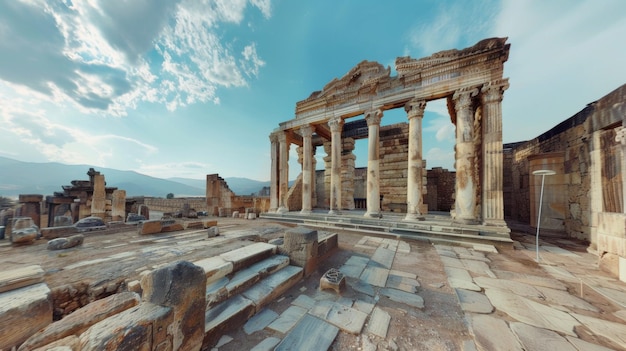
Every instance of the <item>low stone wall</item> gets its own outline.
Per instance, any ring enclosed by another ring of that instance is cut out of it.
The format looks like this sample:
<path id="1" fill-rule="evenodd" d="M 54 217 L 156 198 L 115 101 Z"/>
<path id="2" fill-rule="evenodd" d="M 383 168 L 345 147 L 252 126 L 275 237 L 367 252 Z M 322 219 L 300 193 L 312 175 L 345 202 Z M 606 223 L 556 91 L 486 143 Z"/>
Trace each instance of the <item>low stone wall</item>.
<path id="1" fill-rule="evenodd" d="M 181 211 L 187 203 L 191 209 L 195 209 L 196 212 L 203 211 L 207 211 L 207 206 L 206 197 L 195 197 L 175 198 L 171 199 L 150 197 L 144 197 L 144 204 L 148 206 L 151 210 L 163 212 L 172 212 Z"/>

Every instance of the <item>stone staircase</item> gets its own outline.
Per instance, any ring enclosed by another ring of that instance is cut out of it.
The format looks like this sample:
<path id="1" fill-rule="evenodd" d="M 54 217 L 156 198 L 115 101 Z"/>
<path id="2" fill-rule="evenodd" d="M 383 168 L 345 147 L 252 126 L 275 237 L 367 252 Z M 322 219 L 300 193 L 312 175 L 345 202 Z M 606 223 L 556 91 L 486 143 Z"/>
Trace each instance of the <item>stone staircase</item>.
<path id="1" fill-rule="evenodd" d="M 205 334 L 203 342 L 203 348 L 210 348 L 218 342 L 221 336 L 229 331 L 242 326 L 251 317 L 302 279 L 303 275 L 303 268 L 291 265 L 289 257 L 277 253 L 277 246 L 265 243 L 256 243 L 220 255 L 194 262 L 194 264 L 203 268 L 207 278 L 205 324 Z"/>

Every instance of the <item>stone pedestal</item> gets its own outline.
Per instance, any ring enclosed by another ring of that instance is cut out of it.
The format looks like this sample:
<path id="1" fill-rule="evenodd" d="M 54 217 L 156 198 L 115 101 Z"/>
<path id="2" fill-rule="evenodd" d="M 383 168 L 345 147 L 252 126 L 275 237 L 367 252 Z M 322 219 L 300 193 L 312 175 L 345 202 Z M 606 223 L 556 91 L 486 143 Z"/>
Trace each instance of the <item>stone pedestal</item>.
<path id="1" fill-rule="evenodd" d="M 91 216 L 96 216 L 105 219 L 106 211 L 106 203 L 105 182 L 104 175 L 100 174 L 95 174 L 93 177 L 94 181 L 93 188 L 93 196 L 91 200 Z"/>
<path id="2" fill-rule="evenodd" d="M 173 309 L 174 323 L 166 328 L 173 334 L 173 350 L 200 350 L 204 336 L 205 314 L 206 275 L 203 269 L 189 262 L 183 261 L 178 261 L 155 271 L 151 274 L 144 276 L 141 282 L 143 293 L 142 301 Z"/>
<path id="3" fill-rule="evenodd" d="M 112 221 L 124 221 L 126 217 L 125 209 L 126 197 L 126 190 L 115 190 L 112 194 Z"/>
<path id="4" fill-rule="evenodd" d="M 320 279 L 320 290 L 333 289 L 337 294 L 341 294 L 342 291 L 345 287 L 345 278 L 344 274 L 335 268 L 332 268 L 326 272 Z"/>
<path id="5" fill-rule="evenodd" d="M 32 218 L 34 222 L 37 226 L 41 227 L 40 214 L 41 216 L 41 203 L 43 200 L 43 195 L 34 195 L 20 194 L 18 201 L 22 204 L 20 214 L 18 215 Z"/>
<path id="6" fill-rule="evenodd" d="M 304 268 L 304 275 L 305 277 L 311 274 L 317 267 L 318 245 L 318 234 L 316 230 L 314 230 L 302 227 L 297 227 L 286 232 L 285 234 L 283 247 L 290 259 L 292 264 Z"/>

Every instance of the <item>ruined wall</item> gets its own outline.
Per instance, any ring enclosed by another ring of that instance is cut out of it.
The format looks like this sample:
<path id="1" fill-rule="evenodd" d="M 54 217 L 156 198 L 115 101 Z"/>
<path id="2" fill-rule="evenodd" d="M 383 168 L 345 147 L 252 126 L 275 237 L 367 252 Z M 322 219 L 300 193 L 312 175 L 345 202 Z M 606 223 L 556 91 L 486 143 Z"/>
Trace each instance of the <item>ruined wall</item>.
<path id="1" fill-rule="evenodd" d="M 379 135 L 380 135 L 380 193 L 382 197 L 381 207 L 383 211 L 394 211 L 406 213 L 408 158 L 408 123 L 401 123 L 392 125 L 381 127 Z"/>
<path id="2" fill-rule="evenodd" d="M 541 225 L 553 230 L 558 230 L 570 237 L 588 241 L 592 249 L 597 249 L 601 268 L 619 276 L 621 280 L 626 280 L 626 215 L 624 211 L 624 158 L 626 144 L 618 132 L 626 123 L 626 84 L 598 100 L 589 104 L 581 111 L 535 139 L 522 143 L 505 145 L 505 176 L 511 176 L 511 197 L 505 197 L 505 211 L 510 218 L 536 227 L 536 216 L 540 194 L 541 177 L 532 175 L 533 170 L 550 169 L 556 171 L 557 175 L 545 177 Z"/>
<path id="3" fill-rule="evenodd" d="M 432 169 L 427 171 L 427 194 L 424 195 L 424 201 L 427 205 L 429 211 L 450 211 L 454 204 L 455 179 L 456 173 L 440 167 L 435 167 Z"/>
<path id="4" fill-rule="evenodd" d="M 243 214 L 246 208 L 253 208 L 255 213 L 268 212 L 270 204 L 269 197 L 255 196 L 238 196 L 229 188 L 227 182 L 217 174 L 207 175 L 206 196 L 206 209 L 209 215 L 216 216 L 231 216 L 233 211 L 238 211 Z"/>
<path id="5" fill-rule="evenodd" d="M 151 210 L 165 212 L 170 212 L 181 211 L 184 205 L 188 204 L 191 209 L 195 209 L 195 211 L 207 211 L 207 202 L 205 197 L 188 197 L 168 199 L 164 198 L 150 197 L 144 197 L 144 204 L 148 206 Z"/>

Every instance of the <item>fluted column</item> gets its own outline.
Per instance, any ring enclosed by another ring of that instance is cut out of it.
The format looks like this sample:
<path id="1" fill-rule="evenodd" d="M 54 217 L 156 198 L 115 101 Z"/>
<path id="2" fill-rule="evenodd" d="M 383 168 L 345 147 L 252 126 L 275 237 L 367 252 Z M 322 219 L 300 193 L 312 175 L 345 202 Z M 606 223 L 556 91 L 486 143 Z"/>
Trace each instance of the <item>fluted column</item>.
<path id="1" fill-rule="evenodd" d="M 342 149 L 341 134 L 344 121 L 339 117 L 332 117 L 328 123 L 331 130 L 331 167 L 330 202 L 330 209 L 329 214 L 338 214 L 341 209 L 341 147 Z"/>
<path id="2" fill-rule="evenodd" d="M 622 184 L 622 190 L 623 194 L 622 201 L 622 212 L 626 214 L 626 127 L 622 126 L 616 128 L 616 136 L 615 141 L 621 144 L 621 162 Z"/>
<path id="3" fill-rule="evenodd" d="M 379 217 L 381 210 L 380 199 L 379 152 L 379 138 L 380 122 L 384 112 L 380 109 L 365 112 L 365 117 L 368 127 L 368 157 L 367 180 L 367 210 L 364 216 L 369 217 Z"/>
<path id="4" fill-rule="evenodd" d="M 455 190 L 455 201 L 454 220 L 459 222 L 468 223 L 474 223 L 478 221 L 476 210 L 477 186 L 477 178 L 475 175 L 475 148 L 474 144 L 473 107 L 472 98 L 478 94 L 478 89 L 474 88 L 464 88 L 455 92 L 452 98 L 456 112 L 456 126 L 455 167 L 456 171 Z"/>
<path id="5" fill-rule="evenodd" d="M 423 202 L 423 196 L 422 192 L 423 184 L 422 134 L 422 121 L 427 101 L 414 99 L 410 101 L 405 105 L 405 109 L 409 123 L 408 169 L 407 170 L 407 213 L 404 220 L 413 221 L 422 219 L 422 215 L 420 207 Z"/>
<path id="6" fill-rule="evenodd" d="M 316 167 L 317 161 L 315 157 L 316 152 L 316 148 L 312 146 L 312 157 L 311 178 L 311 188 L 312 206 L 313 208 L 317 207 L 317 203 L 316 178 Z"/>
<path id="7" fill-rule="evenodd" d="M 300 134 L 303 138 L 302 167 L 302 205 L 301 214 L 310 214 L 312 210 L 312 175 L 311 171 L 312 165 L 312 127 L 309 125 L 300 126 Z"/>
<path id="8" fill-rule="evenodd" d="M 287 141 L 287 134 L 283 131 L 278 134 L 279 144 L 279 207 L 277 211 L 279 213 L 284 213 L 289 211 L 288 204 L 288 197 L 289 185 L 288 181 L 289 173 L 288 175 L 289 166 L 288 162 L 289 152 L 289 145 Z"/>
<path id="9" fill-rule="evenodd" d="M 278 202 L 279 186 L 278 182 L 279 166 L 278 168 L 279 160 L 279 144 L 278 135 L 275 133 L 271 133 L 270 136 L 271 148 L 270 152 L 271 156 L 270 177 L 270 207 L 269 212 L 274 213 L 278 210 Z"/>
<path id="10" fill-rule="evenodd" d="M 481 90 L 482 110 L 483 122 L 482 126 L 483 130 L 482 153 L 483 166 L 482 203 L 482 214 L 483 224 L 501 226 L 506 226 L 504 219 L 503 196 L 503 179 L 502 130 L 502 114 L 501 103 L 504 91 L 509 87 L 508 79 L 500 79 L 484 84 Z"/>

